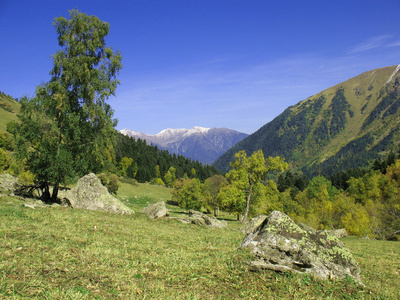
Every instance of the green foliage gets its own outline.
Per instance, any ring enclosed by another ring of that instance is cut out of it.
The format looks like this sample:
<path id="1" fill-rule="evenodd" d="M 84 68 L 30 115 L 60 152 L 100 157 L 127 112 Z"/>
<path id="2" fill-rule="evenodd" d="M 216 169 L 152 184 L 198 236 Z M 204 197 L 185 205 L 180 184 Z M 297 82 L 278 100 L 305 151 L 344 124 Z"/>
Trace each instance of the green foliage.
<path id="1" fill-rule="evenodd" d="M 133 161 L 133 158 L 123 157 L 120 162 L 119 164 L 121 168 L 121 173 L 123 177 L 125 177 L 127 176 L 127 172 L 128 168 L 132 165 Z"/>
<path id="2" fill-rule="evenodd" d="M 120 186 L 120 183 L 117 175 L 113 174 L 105 173 L 101 173 L 97 175 L 103 185 L 108 189 L 109 193 L 114 194 L 116 194 Z"/>
<path id="3" fill-rule="evenodd" d="M 176 168 L 172 166 L 168 169 L 168 170 L 164 176 L 164 180 L 166 184 L 166 186 L 171 187 L 173 186 L 176 180 Z"/>
<path id="4" fill-rule="evenodd" d="M 3 148 L 7 150 L 12 151 L 14 150 L 15 144 L 13 136 L 8 132 L 0 132 L 0 148 Z"/>
<path id="5" fill-rule="evenodd" d="M 336 176 L 332 176 L 332 182 L 340 186 L 340 191 L 324 177 L 320 176 L 314 177 L 303 191 L 292 194 L 292 186 L 288 185 L 279 195 L 279 201 L 283 206 L 282 210 L 298 222 L 303 222 L 314 228 L 319 229 L 345 228 L 349 234 L 384 239 L 398 239 L 400 231 L 400 160 L 390 151 L 386 160 L 380 161 L 374 161 L 370 169 L 355 169 L 340 173 Z"/>
<path id="6" fill-rule="evenodd" d="M 8 152 L 2 148 L 0 148 L 0 172 L 1 172 L 9 168 L 12 162 L 12 159 Z"/>
<path id="7" fill-rule="evenodd" d="M 172 193 L 172 200 L 177 201 L 180 207 L 189 210 L 191 209 L 198 210 L 201 208 L 203 195 L 202 191 L 202 187 L 199 178 L 187 179 L 183 179 L 183 178 L 176 181 Z"/>
<path id="8" fill-rule="evenodd" d="M 289 166 L 284 160 L 279 157 L 269 157 L 265 160 L 263 152 L 260 150 L 255 152 L 248 158 L 245 151 L 240 151 L 236 153 L 235 158 L 231 163 L 232 170 L 226 174 L 227 179 L 233 187 L 222 190 L 225 196 L 221 196 L 223 202 L 227 202 L 226 195 L 235 194 L 236 196 L 235 201 L 238 203 L 230 206 L 239 209 L 235 212 L 243 214 L 242 222 L 246 221 L 252 205 L 264 198 L 263 194 L 265 188 L 262 183 L 266 178 L 268 172 L 283 171 Z M 244 210 L 240 209 L 243 207 L 243 203 L 245 203 Z"/>
<path id="9" fill-rule="evenodd" d="M 132 158 L 134 163 L 127 170 L 127 177 L 138 179 L 138 182 L 149 182 L 154 178 L 158 178 L 156 172 L 156 167 L 158 164 L 161 177 L 167 186 L 172 187 L 176 178 L 180 178 L 184 177 L 184 174 L 189 174 L 190 178 L 199 178 L 202 183 L 206 179 L 216 174 L 222 173 L 212 166 L 206 165 L 202 165 L 200 162 L 191 160 L 180 155 L 171 155 L 167 150 L 161 150 L 156 147 L 151 145 L 147 145 L 146 141 L 141 139 L 137 139 L 118 133 L 117 136 L 117 142 L 115 147 L 116 157 L 116 161 L 119 163 L 123 157 Z M 191 173 L 193 168 L 195 170 L 195 174 Z"/>
<path id="10" fill-rule="evenodd" d="M 223 206 L 220 202 L 218 196 L 219 193 L 222 187 L 228 185 L 228 181 L 227 180 L 224 176 L 220 175 L 215 175 L 205 180 L 204 185 L 204 199 L 203 206 L 209 211 L 213 210 L 214 212 L 214 216 L 218 216 L 219 209 Z"/>
<path id="11" fill-rule="evenodd" d="M 332 98 L 331 105 L 331 110 L 332 116 L 329 129 L 331 137 L 333 137 L 337 135 L 344 129 L 347 122 L 346 113 L 348 111 L 349 111 L 350 106 L 346 99 L 344 95 L 344 90 L 343 88 L 339 88 L 336 92 L 335 96 Z"/>
<path id="12" fill-rule="evenodd" d="M 25 185 L 31 185 L 33 184 L 35 179 L 35 175 L 32 172 L 28 171 L 23 171 L 19 173 L 18 177 L 19 181 Z"/>
<path id="13" fill-rule="evenodd" d="M 352 235 L 364 236 L 368 236 L 371 232 L 369 227 L 370 221 L 368 213 L 364 207 L 361 204 L 357 203 L 342 217 L 341 222 L 344 227 L 349 234 Z"/>
<path id="14" fill-rule="evenodd" d="M 153 178 L 150 182 L 150 184 L 154 185 L 165 186 L 166 186 L 166 185 L 161 178 Z"/>
<path id="15" fill-rule="evenodd" d="M 71 10 L 69 20 L 62 17 L 56 18 L 54 23 L 58 36 L 58 42 L 62 49 L 52 56 L 53 62 L 53 68 L 50 73 L 52 77 L 48 83 L 38 86 L 35 97 L 31 99 L 24 98 L 21 103 L 20 123 L 16 131 L 16 143 L 19 159 L 24 159 L 28 167 L 36 176 L 39 181 L 54 184 L 52 200 L 56 201 L 59 184 L 65 184 L 73 177 L 100 171 L 112 157 L 112 153 L 115 123 L 112 119 L 113 111 L 106 101 L 109 96 L 114 94 L 118 81 L 116 77 L 121 67 L 121 56 L 119 52 L 114 53 L 111 48 L 105 47 L 105 37 L 109 31 L 109 24 L 101 21 L 96 16 L 89 16 L 76 10 Z"/>
<path id="16" fill-rule="evenodd" d="M 9 173 L 14 176 L 18 176 L 18 175 L 20 172 L 20 166 L 18 164 L 14 163 L 12 163 L 7 171 Z"/>

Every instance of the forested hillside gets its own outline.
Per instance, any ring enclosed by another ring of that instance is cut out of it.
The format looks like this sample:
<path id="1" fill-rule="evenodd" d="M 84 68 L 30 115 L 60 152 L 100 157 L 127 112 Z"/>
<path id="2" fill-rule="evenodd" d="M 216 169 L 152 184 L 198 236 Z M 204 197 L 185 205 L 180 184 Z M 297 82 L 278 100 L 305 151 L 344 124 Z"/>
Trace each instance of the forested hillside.
<path id="1" fill-rule="evenodd" d="M 180 155 L 171 154 L 166 150 L 161 150 L 156 146 L 148 145 L 145 140 L 137 139 L 118 133 L 117 134 L 116 159 L 119 164 L 124 157 L 133 159 L 131 164 L 127 169 L 127 176 L 136 179 L 140 182 L 150 181 L 155 178 L 164 179 L 164 178 L 168 171 L 174 172 L 174 178 L 180 178 L 186 176 L 190 178 L 196 177 L 203 181 L 207 178 L 220 173 L 220 172 L 213 167 L 208 165 L 204 165 L 197 161 L 192 160 Z"/>
<path id="2" fill-rule="evenodd" d="M 186 158 L 180 155 L 171 155 L 168 151 L 159 149 L 157 146 L 149 145 L 144 140 L 131 138 L 115 131 L 116 138 L 115 145 L 115 157 L 113 162 L 106 167 L 112 172 L 117 173 L 121 171 L 121 161 L 124 157 L 132 159 L 131 164 L 127 167 L 126 174 L 127 177 L 134 178 L 140 182 L 149 182 L 155 178 L 159 178 L 163 180 L 168 171 L 175 171 L 174 176 L 178 178 L 186 176 L 190 178 L 198 178 L 203 182 L 206 178 L 221 173 L 212 166 L 204 165 L 197 161 Z M 8 121 L 17 120 L 17 114 L 20 109 L 20 104 L 10 96 L 0 91 L 0 148 L 12 150 L 13 142 L 10 134 L 6 132 Z M 7 153 L 5 152 L 1 154 L 8 157 L 1 162 L 0 169 L 6 169 L 10 167 L 12 163 L 12 152 Z M 13 172 L 17 175 L 18 162 L 15 162 L 12 167 Z"/>
<path id="3" fill-rule="evenodd" d="M 391 66 L 370 71 L 327 89 L 287 109 L 273 120 L 239 143 L 218 159 L 215 164 L 217 168 L 226 171 L 229 167 L 229 163 L 237 151 L 244 150 L 249 153 L 262 149 L 266 156 L 280 156 L 286 159 L 293 171 L 301 171 L 310 177 L 320 174 L 329 175 L 341 171 L 366 165 L 373 160 L 387 154 L 391 150 L 397 152 L 400 139 L 400 78 L 399 67 Z"/>

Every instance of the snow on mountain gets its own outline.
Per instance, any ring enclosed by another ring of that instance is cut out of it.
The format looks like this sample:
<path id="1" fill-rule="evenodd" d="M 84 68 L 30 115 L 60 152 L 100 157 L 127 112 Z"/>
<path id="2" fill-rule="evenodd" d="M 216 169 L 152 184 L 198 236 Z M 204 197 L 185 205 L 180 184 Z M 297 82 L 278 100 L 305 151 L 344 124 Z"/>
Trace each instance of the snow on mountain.
<path id="1" fill-rule="evenodd" d="M 196 126 L 190 129 L 174 129 L 168 128 L 154 135 L 149 135 L 128 129 L 124 129 L 120 131 L 121 133 L 129 136 L 146 140 L 148 144 L 154 144 L 163 149 L 167 150 L 172 153 L 178 154 L 204 163 L 211 164 L 221 155 L 238 142 L 247 137 L 247 134 L 238 132 L 234 130 L 223 128 L 207 128 Z"/>

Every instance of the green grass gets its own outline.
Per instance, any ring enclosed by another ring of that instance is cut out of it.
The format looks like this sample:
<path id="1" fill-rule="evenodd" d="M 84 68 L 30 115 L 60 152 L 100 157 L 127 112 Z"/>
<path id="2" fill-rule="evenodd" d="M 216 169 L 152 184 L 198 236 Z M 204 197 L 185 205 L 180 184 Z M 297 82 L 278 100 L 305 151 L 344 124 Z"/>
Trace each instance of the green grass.
<path id="1" fill-rule="evenodd" d="M 171 200 L 171 189 L 165 187 L 139 183 L 133 185 L 128 183 L 122 183 L 117 193 L 117 198 L 118 198 L 136 211 L 139 211 L 150 204 L 153 204 L 157 202 L 162 201 L 167 202 Z M 168 208 L 174 209 L 174 207 L 170 206 Z"/>
<path id="2" fill-rule="evenodd" d="M 6 131 L 6 124 L 10 121 L 15 120 L 17 119 L 16 115 L 19 111 L 20 107 L 20 104 L 13 100 L 9 97 L 4 95 L 5 94 L 0 94 L 0 131 Z"/>
<path id="3" fill-rule="evenodd" d="M 281 274 L 270 271 L 256 273 L 248 271 L 246 264 L 252 257 L 248 249 L 237 249 L 244 236 L 239 230 L 237 222 L 229 221 L 227 229 L 211 229 L 181 223 L 174 220 L 162 219 L 151 220 L 139 212 L 142 207 L 160 200 L 169 200 L 170 189 L 139 184 L 135 186 L 123 185 L 117 196 L 124 199 L 125 203 L 138 212 L 132 216 L 59 207 L 38 208 L 34 209 L 24 207 L 22 201 L 12 197 L 4 196 L 0 198 L 0 299 L 396 299 L 400 298 L 398 283 L 399 262 L 400 254 L 398 244 L 393 242 L 375 241 L 348 238 L 344 241 L 352 250 L 362 269 L 362 278 L 367 287 L 362 287 L 351 280 L 331 281 L 317 281 L 307 276 L 288 273 Z"/>
<path id="4" fill-rule="evenodd" d="M 364 282 L 367 286 L 375 290 L 385 291 L 386 294 L 395 296 L 394 298 L 400 299 L 400 288 L 397 280 L 400 278 L 400 243 L 392 241 L 383 241 L 363 239 L 353 237 L 349 237 L 343 240 L 346 245 L 351 251 L 354 257 L 358 262 L 361 268 Z"/>

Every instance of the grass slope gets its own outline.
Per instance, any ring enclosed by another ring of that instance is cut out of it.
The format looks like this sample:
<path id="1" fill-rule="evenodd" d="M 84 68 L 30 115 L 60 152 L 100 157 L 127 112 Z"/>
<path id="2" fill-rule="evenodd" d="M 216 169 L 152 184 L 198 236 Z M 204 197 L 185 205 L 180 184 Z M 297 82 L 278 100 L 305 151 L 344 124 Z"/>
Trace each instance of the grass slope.
<path id="1" fill-rule="evenodd" d="M 18 118 L 16 116 L 19 111 L 20 105 L 20 104 L 13 99 L 13 98 L 5 94 L 0 92 L 0 131 L 6 131 L 6 124 L 10 121 L 15 120 Z"/>
<path id="2" fill-rule="evenodd" d="M 230 221 L 227 229 L 211 229 L 189 225 L 166 219 L 151 220 L 139 212 L 131 216 L 58 207 L 52 207 L 31 209 L 23 206 L 23 202 L 16 198 L 2 195 L 0 201 L 0 299 L 306 299 L 399 299 L 400 295 L 398 284 L 400 249 L 396 242 L 374 241 L 351 238 L 343 239 L 347 246 L 351 248 L 362 269 L 362 278 L 367 287 L 359 286 L 350 280 L 334 281 L 316 281 L 308 276 L 286 273 L 281 274 L 270 271 L 255 273 L 247 271 L 246 262 L 252 258 L 249 250 L 237 248 L 244 236 L 238 229 L 238 222 Z M 134 186 L 124 183 L 118 195 L 125 203 L 138 211 L 149 203 L 154 203 L 161 199 L 168 200 L 170 189 L 139 184 Z"/>

